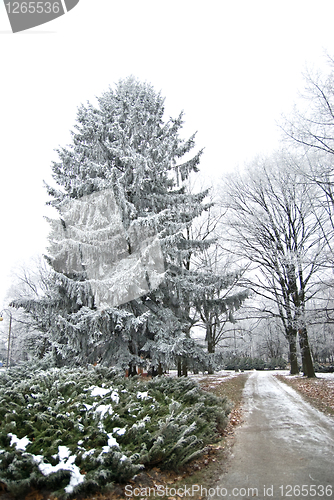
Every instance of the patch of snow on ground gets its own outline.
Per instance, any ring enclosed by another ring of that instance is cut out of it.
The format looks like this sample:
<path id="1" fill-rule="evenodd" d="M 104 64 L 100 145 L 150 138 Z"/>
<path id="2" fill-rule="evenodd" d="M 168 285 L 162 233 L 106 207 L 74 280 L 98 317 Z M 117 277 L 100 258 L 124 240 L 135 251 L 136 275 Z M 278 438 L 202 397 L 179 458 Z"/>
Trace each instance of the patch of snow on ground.
<path id="1" fill-rule="evenodd" d="M 116 440 L 112 435 L 112 433 L 108 433 L 107 436 L 108 434 L 108 445 L 110 448 L 114 446 L 119 447 L 119 445 Z"/>
<path id="2" fill-rule="evenodd" d="M 148 391 L 142 392 L 138 391 L 137 394 L 137 398 L 139 399 L 143 399 L 141 400 L 147 399 L 149 398 L 148 393 Z"/>
<path id="3" fill-rule="evenodd" d="M 213 374 L 195 374 L 189 375 L 189 377 L 199 382 L 206 380 L 205 381 L 210 384 L 210 387 L 214 387 L 219 384 L 227 380 L 234 378 L 238 376 L 244 372 L 237 372 L 230 370 L 222 370 L 218 372 L 216 372 Z M 250 372 L 246 372 L 244 373 L 248 373 Z"/>
<path id="4" fill-rule="evenodd" d="M 334 381 L 334 373 L 320 373 L 316 372 L 316 376 L 317 378 L 321 378 L 326 379 L 330 381 Z"/>
<path id="5" fill-rule="evenodd" d="M 119 445 L 116 440 L 112 435 L 112 433 L 109 433 L 107 434 L 108 438 L 108 443 L 107 445 L 102 447 L 102 452 L 100 455 L 103 453 L 108 453 L 110 450 L 111 452 L 112 447 L 116 447 L 119 448 Z"/>
<path id="6" fill-rule="evenodd" d="M 63 460 L 69 457 L 70 455 L 70 450 L 65 446 L 59 446 L 58 449 L 58 455 L 60 460 Z"/>
<path id="7" fill-rule="evenodd" d="M 107 389 L 100 387 L 96 386 L 90 388 L 91 392 L 91 395 L 94 397 L 101 396 L 99 397 L 104 397 L 104 396 L 112 391 L 112 389 Z"/>
<path id="8" fill-rule="evenodd" d="M 110 394 L 110 398 L 117 404 L 119 403 L 119 396 L 117 392 L 115 391 L 114 391 Z"/>
<path id="9" fill-rule="evenodd" d="M 209 374 L 205 373 L 195 374 L 189 373 L 188 377 L 199 381 L 203 379 L 207 379 L 210 378 L 215 379 L 219 377 L 223 378 L 225 380 L 228 378 L 233 378 L 239 375 L 242 372 L 235 372 L 235 370 L 221 370 L 213 374 Z M 166 375 L 166 376 L 173 377 L 177 377 L 177 371 L 175 370 L 170 370 Z M 248 373 L 252 371 L 250 371 L 245 371 L 245 373 Z"/>
<path id="10" fill-rule="evenodd" d="M 307 379 L 307 377 L 304 377 L 302 373 L 301 373 L 294 375 L 290 375 L 290 372 L 287 370 L 279 370 L 281 371 L 270 372 L 273 373 L 281 375 L 286 376 L 290 379 L 294 378 Z M 326 379 L 326 380 L 330 381 L 334 381 L 334 373 L 322 373 L 316 372 L 316 378 Z"/>
<path id="11" fill-rule="evenodd" d="M 65 493 L 72 493 L 75 486 L 79 485 L 85 480 L 85 476 L 80 473 L 80 468 L 74 463 L 77 455 L 70 455 L 70 450 L 65 446 L 58 446 L 58 455 L 55 455 L 59 457 L 59 463 L 53 467 L 51 464 L 43 462 L 44 457 L 40 455 L 32 455 L 33 459 L 38 465 L 39 469 L 43 475 L 49 475 L 60 470 L 66 470 L 71 472 L 70 483 L 65 488 Z"/>
<path id="12" fill-rule="evenodd" d="M 94 454 L 95 450 L 95 448 L 93 448 L 89 450 L 84 452 L 82 456 L 83 459 L 87 458 L 87 456 L 89 456 L 93 454 Z"/>
<path id="13" fill-rule="evenodd" d="M 14 434 L 10 433 L 8 433 L 8 436 L 12 438 L 11 439 L 10 446 L 11 446 L 15 445 L 16 449 L 22 451 L 26 451 L 26 447 L 32 442 L 26 436 L 20 439 Z"/>
<path id="14" fill-rule="evenodd" d="M 122 428 L 116 427 L 114 428 L 113 429 L 113 433 L 114 433 L 120 436 L 124 435 L 126 432 L 126 427 Z"/>
<path id="15" fill-rule="evenodd" d="M 100 396 L 101 398 L 104 397 L 109 394 L 112 401 L 116 402 L 117 405 L 119 402 L 119 395 L 117 391 L 110 388 L 109 389 L 102 387 L 94 386 L 87 389 L 91 391 L 91 396 L 96 397 Z"/>
<path id="16" fill-rule="evenodd" d="M 94 407 L 94 405 L 90 405 L 86 403 L 83 403 L 83 405 L 86 409 L 88 411 Z"/>
<path id="17" fill-rule="evenodd" d="M 106 413 L 110 413 L 108 414 L 111 415 L 115 412 L 114 411 L 111 405 L 99 405 L 99 406 L 95 408 L 95 412 L 100 414 L 100 418 L 103 419 Z"/>

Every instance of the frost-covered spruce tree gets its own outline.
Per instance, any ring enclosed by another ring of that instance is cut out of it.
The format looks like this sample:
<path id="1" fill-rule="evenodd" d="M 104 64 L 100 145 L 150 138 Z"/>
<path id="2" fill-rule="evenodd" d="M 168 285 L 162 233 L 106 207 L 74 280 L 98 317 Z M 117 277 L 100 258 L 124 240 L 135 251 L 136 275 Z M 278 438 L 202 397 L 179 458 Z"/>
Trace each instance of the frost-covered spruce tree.
<path id="1" fill-rule="evenodd" d="M 188 334 L 192 324 L 189 315 L 194 278 L 186 262 L 192 252 L 203 249 L 208 243 L 187 238 L 187 231 L 195 218 L 209 207 L 204 202 L 207 191 L 196 194 L 187 194 L 184 183 L 192 172 L 197 172 L 202 150 L 186 160 L 182 160 L 194 147 L 194 134 L 187 141 L 179 137 L 183 122 L 182 113 L 175 119 L 164 120 L 164 99 L 149 85 L 131 77 L 119 82 L 114 90 L 110 89 L 97 99 L 99 105 L 88 104 L 79 108 L 71 144 L 58 150 L 59 159 L 52 167 L 56 187 L 47 186 L 51 199 L 50 203 L 59 212 L 59 220 L 50 220 L 51 230 L 47 260 L 54 270 L 54 295 L 48 306 L 49 311 L 52 345 L 59 362 L 107 362 L 129 367 L 130 373 L 148 357 L 161 370 L 173 360 L 202 355 Z M 20 302 L 27 310 L 40 309 L 41 304 Z"/>

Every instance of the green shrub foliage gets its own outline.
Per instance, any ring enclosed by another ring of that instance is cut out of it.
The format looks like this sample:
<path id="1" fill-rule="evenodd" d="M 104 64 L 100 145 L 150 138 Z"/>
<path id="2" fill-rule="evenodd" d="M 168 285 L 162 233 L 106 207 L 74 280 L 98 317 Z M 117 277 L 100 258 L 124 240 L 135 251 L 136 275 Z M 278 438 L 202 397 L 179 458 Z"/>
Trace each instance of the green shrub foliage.
<path id="1" fill-rule="evenodd" d="M 63 368 L 39 369 L 30 373 L 28 368 L 19 367 L 0 376 L 0 480 L 7 485 L 8 490 L 19 498 L 31 487 L 50 489 L 63 498 L 77 492 L 111 487 L 113 483 L 125 481 L 134 476 L 140 469 L 157 465 L 161 468 L 176 469 L 201 453 L 207 444 L 215 441 L 226 424 L 229 407 L 228 401 L 203 391 L 193 380 L 185 378 L 176 379 L 165 377 L 147 380 L 136 377 L 128 379 L 105 367 L 93 367 L 77 369 Z"/>
<path id="2" fill-rule="evenodd" d="M 225 362 L 225 369 L 230 370 L 266 370 L 273 370 L 276 368 L 285 369 L 287 365 L 287 361 L 280 357 L 278 358 L 272 358 L 268 361 L 258 358 L 242 357 L 233 357 Z"/>
<path id="3" fill-rule="evenodd" d="M 334 373 L 334 365 L 328 365 L 321 363 L 315 362 L 314 365 L 315 372 L 322 373 Z"/>

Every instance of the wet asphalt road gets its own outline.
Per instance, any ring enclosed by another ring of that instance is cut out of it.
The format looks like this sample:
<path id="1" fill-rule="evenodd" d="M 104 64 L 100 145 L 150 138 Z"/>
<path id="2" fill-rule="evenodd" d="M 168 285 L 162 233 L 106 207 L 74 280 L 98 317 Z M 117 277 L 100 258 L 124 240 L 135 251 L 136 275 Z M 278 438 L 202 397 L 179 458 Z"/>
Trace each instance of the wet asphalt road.
<path id="1" fill-rule="evenodd" d="M 246 383 L 244 391 L 244 423 L 236 430 L 236 438 L 227 472 L 210 491 L 209 498 L 216 499 L 222 498 L 241 499 L 303 499 L 307 500 L 322 499 L 334 499 L 334 419 L 326 416 L 304 401 L 298 393 L 280 381 L 271 372 L 253 372 Z"/>

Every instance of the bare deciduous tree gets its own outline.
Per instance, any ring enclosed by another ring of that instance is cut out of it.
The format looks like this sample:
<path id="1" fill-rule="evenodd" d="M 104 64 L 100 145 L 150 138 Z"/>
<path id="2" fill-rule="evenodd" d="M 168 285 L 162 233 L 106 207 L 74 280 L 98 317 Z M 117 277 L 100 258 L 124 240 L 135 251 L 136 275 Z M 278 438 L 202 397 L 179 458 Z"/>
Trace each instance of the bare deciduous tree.
<path id="1" fill-rule="evenodd" d="M 327 242 L 325 267 L 330 271 L 325 280 L 330 292 L 333 287 L 332 271 L 334 263 L 334 246 L 333 242 L 334 232 L 334 59 L 328 56 L 329 70 L 326 74 L 307 72 L 305 76 L 305 89 L 301 95 L 302 99 L 298 108 L 296 107 L 291 115 L 285 118 L 282 124 L 285 139 L 288 141 L 290 148 L 292 145 L 303 158 L 303 167 L 298 169 L 302 180 L 308 188 L 312 185 L 312 196 L 309 195 L 315 216 L 318 217 L 319 226 L 322 233 L 322 238 Z M 332 299 L 332 293 L 330 293 L 330 300 L 323 310 L 327 316 L 333 316 Z M 318 214 L 325 214 L 324 218 Z"/>
<path id="2" fill-rule="evenodd" d="M 22 300 L 26 303 L 38 299 L 48 301 L 51 297 L 51 270 L 42 257 L 34 259 L 29 263 L 17 267 L 12 273 L 12 285 L 8 292 L 7 299 L 11 306 L 14 323 L 13 332 L 13 350 L 16 360 L 24 360 L 32 356 L 42 359 L 51 347 L 49 333 L 49 327 L 53 320 L 51 312 L 46 308 L 42 308 L 38 311 L 26 311 L 20 307 Z"/>
<path id="3" fill-rule="evenodd" d="M 211 240 L 211 245 L 196 254 L 192 254 L 192 265 L 199 271 L 197 292 L 193 297 L 193 325 L 205 329 L 205 340 L 209 354 L 214 354 L 219 343 L 227 337 L 226 324 L 235 322 L 233 313 L 240 308 L 249 294 L 248 290 L 240 286 L 239 282 L 244 270 L 234 266 L 229 255 L 221 249 L 217 229 L 224 217 L 223 213 L 216 207 L 212 206 L 197 224 L 191 228 L 194 240 L 206 241 Z M 212 357 L 209 356 L 209 364 L 208 369 L 209 373 L 213 373 Z"/>
<path id="4" fill-rule="evenodd" d="M 228 211 L 228 240 L 234 253 L 252 263 L 252 271 L 248 274 L 247 285 L 259 295 L 275 304 L 275 315 L 279 316 L 283 324 L 290 351 L 291 374 L 298 373 L 297 350 L 298 333 L 302 357 L 304 375 L 311 377 L 315 376 L 309 345 L 305 312 L 307 300 L 315 296 L 319 288 L 320 275 L 323 271 L 324 242 L 320 228 L 321 218 L 320 213 L 315 217 L 310 199 L 310 186 L 306 186 L 295 169 L 294 162 L 289 156 L 280 153 L 266 160 L 258 160 L 242 175 L 230 177 L 225 183 L 224 196 L 222 202 Z M 262 313 L 274 314 L 271 307 Z"/>
<path id="5" fill-rule="evenodd" d="M 329 71 L 327 75 L 319 74 L 313 74 L 308 70 L 305 75 L 305 86 L 304 90 L 301 94 L 302 100 L 299 109 L 296 105 L 293 112 L 289 117 L 285 117 L 281 127 L 283 129 L 285 137 L 292 139 L 293 143 L 298 144 L 302 147 L 303 151 L 315 150 L 315 151 L 328 153 L 334 156 L 334 60 L 328 56 L 329 66 Z"/>

